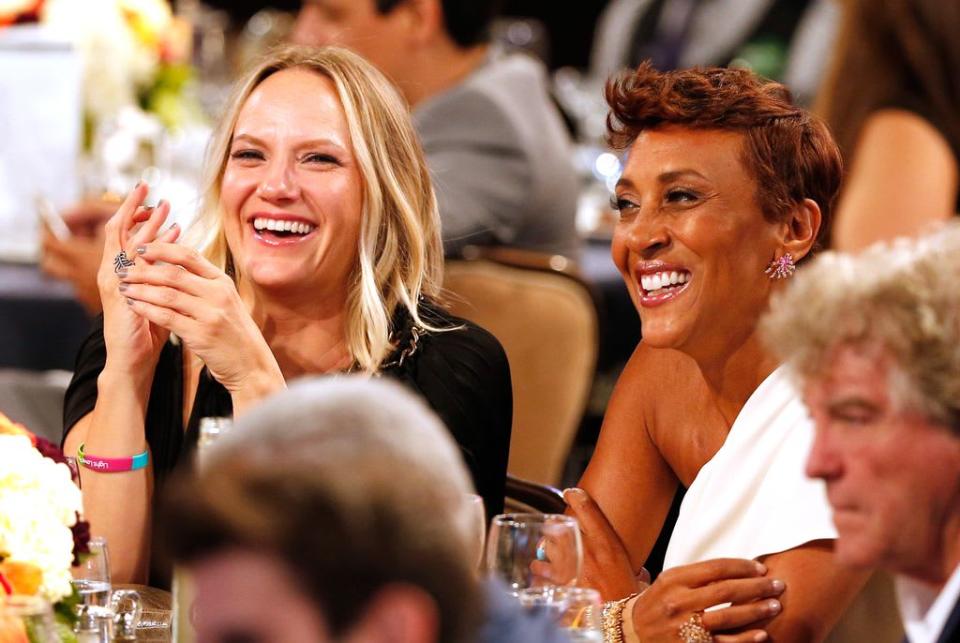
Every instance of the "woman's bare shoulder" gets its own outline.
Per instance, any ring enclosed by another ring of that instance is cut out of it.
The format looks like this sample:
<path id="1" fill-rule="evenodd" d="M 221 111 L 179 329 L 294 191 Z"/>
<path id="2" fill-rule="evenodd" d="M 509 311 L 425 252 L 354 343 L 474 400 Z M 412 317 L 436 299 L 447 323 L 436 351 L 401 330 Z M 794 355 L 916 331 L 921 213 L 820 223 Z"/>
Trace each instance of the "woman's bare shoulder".
<path id="1" fill-rule="evenodd" d="M 650 347 L 641 342 L 630 358 L 617 383 L 611 403 L 612 408 L 633 407 L 649 421 L 670 414 L 670 410 L 689 405 L 690 401 L 702 399 L 705 383 L 699 368 L 692 358 L 676 350 Z"/>

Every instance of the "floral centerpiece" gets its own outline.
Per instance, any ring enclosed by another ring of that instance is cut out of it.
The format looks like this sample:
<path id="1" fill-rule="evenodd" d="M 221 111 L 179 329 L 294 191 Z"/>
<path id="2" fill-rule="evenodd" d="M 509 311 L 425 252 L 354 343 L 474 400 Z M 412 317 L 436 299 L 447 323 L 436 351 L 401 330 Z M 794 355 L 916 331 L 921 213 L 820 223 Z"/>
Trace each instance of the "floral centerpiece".
<path id="1" fill-rule="evenodd" d="M 23 624 L 3 618 L 3 600 L 6 595 L 27 595 L 38 596 L 56 605 L 58 622 L 69 623 L 74 618 L 73 607 L 78 598 L 71 583 L 71 566 L 78 564 L 81 556 L 89 551 L 89 524 L 80 519 L 82 508 L 81 492 L 72 479 L 72 473 L 60 449 L 48 441 L 32 434 L 0 413 L 0 641 L 28 641 L 27 632 L 23 631 Z"/>
<path id="2" fill-rule="evenodd" d="M 135 108 L 156 117 L 164 127 L 174 128 L 200 116 L 199 111 L 186 95 L 185 89 L 192 78 L 192 70 L 189 60 L 192 32 L 189 23 L 174 16 L 167 0 L 45 0 L 41 13 L 42 23 L 74 44 L 84 61 L 83 99 L 88 149 L 97 124 L 115 118 L 125 109 Z"/>
<path id="3" fill-rule="evenodd" d="M 43 0 L 0 0 L 0 26 L 15 24 L 35 22 L 39 20 L 39 15 L 43 4 Z"/>

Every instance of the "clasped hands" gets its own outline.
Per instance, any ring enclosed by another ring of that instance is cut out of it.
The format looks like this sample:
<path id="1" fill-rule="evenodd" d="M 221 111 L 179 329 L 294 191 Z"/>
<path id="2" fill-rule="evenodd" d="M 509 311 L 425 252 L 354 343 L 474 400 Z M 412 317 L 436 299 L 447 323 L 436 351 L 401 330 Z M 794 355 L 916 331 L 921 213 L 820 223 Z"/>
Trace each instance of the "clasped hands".
<path id="1" fill-rule="evenodd" d="M 130 368 L 139 363 L 155 364 L 160 350 L 171 332 L 175 333 L 189 349 L 205 363 L 211 375 L 236 397 L 253 386 L 258 396 L 266 392 L 261 390 L 269 380 L 282 387 L 282 376 L 269 347 L 240 297 L 233 280 L 195 250 L 175 243 L 181 230 L 175 224 L 161 231 L 170 209 L 168 202 L 162 201 L 154 208 L 141 206 L 149 188 L 140 183 L 127 197 L 116 213 L 106 224 L 103 259 L 98 273 L 98 285 L 104 306 L 104 324 L 109 362 L 112 349 L 131 361 Z M 122 250 L 135 264 L 115 271 L 114 260 Z"/>
<path id="2" fill-rule="evenodd" d="M 651 585 L 644 569 L 640 575 L 636 575 L 626 549 L 598 504 L 582 489 L 569 489 L 563 493 L 571 514 L 575 516 L 580 524 L 584 554 L 580 585 L 597 588 L 606 600 L 616 600 L 641 591 L 632 605 L 632 633 L 625 632 L 628 641 L 638 639 L 644 643 L 661 641 L 676 643 L 680 629 L 695 614 L 699 614 L 702 626 L 713 634 L 713 640 L 719 643 L 742 643 L 767 640 L 766 622 L 780 612 L 781 606 L 777 598 L 786 589 L 783 581 L 768 577 L 766 567 L 759 562 L 741 559 L 716 559 L 665 570 Z M 545 566 L 538 571 L 542 575 L 550 574 Z"/>

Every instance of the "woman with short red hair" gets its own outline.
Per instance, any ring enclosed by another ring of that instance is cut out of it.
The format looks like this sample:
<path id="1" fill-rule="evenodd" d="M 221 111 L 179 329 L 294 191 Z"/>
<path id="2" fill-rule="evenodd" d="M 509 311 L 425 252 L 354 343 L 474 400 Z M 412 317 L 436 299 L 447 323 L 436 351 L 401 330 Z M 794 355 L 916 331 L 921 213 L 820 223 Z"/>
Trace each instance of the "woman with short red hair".
<path id="1" fill-rule="evenodd" d="M 606 619 L 609 640 L 676 641 L 815 641 L 823 639 L 865 581 L 865 576 L 838 567 L 831 551 L 836 534 L 822 485 L 804 477 L 803 464 L 813 430 L 797 391 L 775 358 L 763 348 L 755 328 L 771 297 L 815 249 L 830 216 L 843 172 L 839 153 L 824 123 L 791 103 L 787 88 L 736 69 L 683 70 L 661 74 L 647 64 L 607 84 L 609 138 L 614 146 L 628 151 L 624 171 L 616 187 L 617 226 L 611 250 L 642 321 L 643 339 L 625 368 L 611 400 L 597 448 L 578 489 L 565 492 L 571 510 L 582 522 L 586 545 L 586 584 L 599 587 L 607 600 Z M 666 553 L 665 572 L 639 596 L 636 575 L 650 553 L 680 486 L 688 488 Z"/>

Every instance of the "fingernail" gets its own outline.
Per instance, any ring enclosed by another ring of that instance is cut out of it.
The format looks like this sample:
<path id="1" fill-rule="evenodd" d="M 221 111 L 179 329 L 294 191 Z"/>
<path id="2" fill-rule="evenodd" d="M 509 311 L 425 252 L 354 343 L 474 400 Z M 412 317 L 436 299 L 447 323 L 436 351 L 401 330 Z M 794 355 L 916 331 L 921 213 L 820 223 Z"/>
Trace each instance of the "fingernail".
<path id="1" fill-rule="evenodd" d="M 132 299 L 128 298 L 127 297 L 126 302 L 128 305 L 132 305 L 134 303 Z"/>
<path id="2" fill-rule="evenodd" d="M 179 224 L 175 222 L 170 226 L 171 229 L 175 228 L 179 228 Z"/>
<path id="3" fill-rule="evenodd" d="M 774 592 L 780 593 L 785 589 L 785 585 L 783 581 L 779 579 L 774 579 L 771 583 L 772 588 Z"/>
<path id="4" fill-rule="evenodd" d="M 136 246 L 136 252 L 141 255 L 145 254 L 146 250 L 146 245 Z"/>
<path id="5" fill-rule="evenodd" d="M 128 273 L 127 270 L 121 270 L 116 273 L 119 279 L 123 279 L 127 277 Z"/>
<path id="6" fill-rule="evenodd" d="M 157 206 L 158 208 L 168 204 L 168 203 L 165 199 L 161 199 L 158 203 Z"/>
<path id="7" fill-rule="evenodd" d="M 582 504 L 585 500 L 586 496 L 585 492 L 581 489 L 573 487 L 575 488 L 568 488 L 563 491 L 563 498 L 570 504 Z"/>
<path id="8" fill-rule="evenodd" d="M 137 189 L 142 185 L 143 181 L 139 181 L 135 184 L 134 189 L 135 190 Z"/>
<path id="9" fill-rule="evenodd" d="M 757 572 L 761 575 L 762 575 L 766 574 L 767 570 L 767 568 L 761 563 L 757 562 L 756 565 Z"/>
<path id="10" fill-rule="evenodd" d="M 124 292 L 128 289 L 129 285 L 130 284 L 124 283 L 123 282 L 119 284 L 118 288 L 120 292 Z"/>
<path id="11" fill-rule="evenodd" d="M 771 614 L 776 614 L 780 612 L 782 607 L 780 602 L 775 599 L 771 599 L 767 604 L 767 611 Z"/>
<path id="12" fill-rule="evenodd" d="M 768 635 L 766 632 L 762 631 L 756 634 L 755 633 L 753 640 L 759 643 L 768 640 Z"/>

